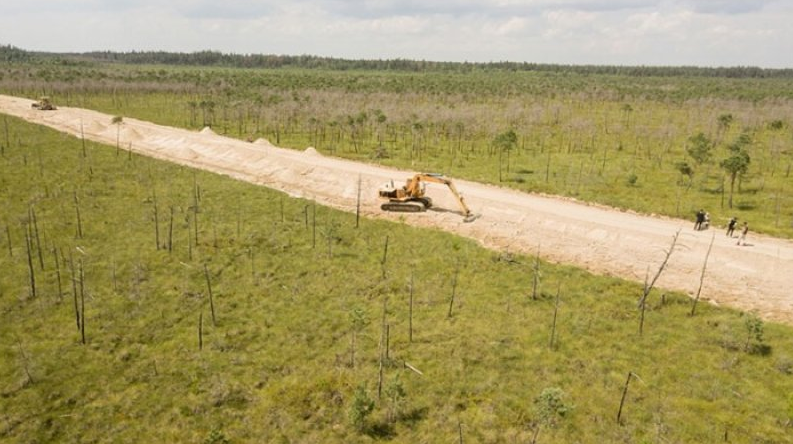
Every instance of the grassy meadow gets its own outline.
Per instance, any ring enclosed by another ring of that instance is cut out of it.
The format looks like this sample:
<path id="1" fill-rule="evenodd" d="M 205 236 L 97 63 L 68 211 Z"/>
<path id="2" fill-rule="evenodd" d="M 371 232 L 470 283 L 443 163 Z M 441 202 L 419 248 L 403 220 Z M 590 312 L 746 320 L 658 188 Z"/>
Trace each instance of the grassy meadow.
<path id="1" fill-rule="evenodd" d="M 324 69 L 245 69 L 239 68 L 146 66 L 100 63 L 74 64 L 10 64 L 0 71 L 0 92 L 31 97 L 48 94 L 60 105 L 92 108 L 115 115 L 139 118 L 196 130 L 208 125 L 221 134 L 251 140 L 263 137 L 280 146 L 304 149 L 311 145 L 324 154 L 432 172 L 534 192 L 566 196 L 639 212 L 692 219 L 699 208 L 710 212 L 713 223 L 723 227 L 732 215 L 749 222 L 753 230 L 791 239 L 793 233 L 793 78 L 748 78 L 587 74 L 573 71 L 539 72 L 481 68 L 463 72 L 403 71 L 339 71 Z M 749 162 L 734 177 L 721 165 L 732 156 L 731 147 L 746 153 Z"/>
<path id="2" fill-rule="evenodd" d="M 11 443 L 60 442 L 102 443 L 145 442 L 241 443 L 246 442 L 415 442 L 660 443 L 719 442 L 790 443 L 793 408 L 793 328 L 761 321 L 749 314 L 699 304 L 693 317 L 687 296 L 657 289 L 649 297 L 642 335 L 639 331 L 641 285 L 478 247 L 474 242 L 443 233 L 382 221 L 366 220 L 225 177 L 156 161 L 71 137 L 0 115 L 0 326 L 0 441 Z M 178 125 L 184 110 L 172 94 L 125 94 L 117 113 Z M 85 95 L 86 104 L 109 110 L 108 95 Z M 527 148 L 515 156 L 513 168 L 532 156 Z M 355 150 L 335 148 L 351 157 Z"/>

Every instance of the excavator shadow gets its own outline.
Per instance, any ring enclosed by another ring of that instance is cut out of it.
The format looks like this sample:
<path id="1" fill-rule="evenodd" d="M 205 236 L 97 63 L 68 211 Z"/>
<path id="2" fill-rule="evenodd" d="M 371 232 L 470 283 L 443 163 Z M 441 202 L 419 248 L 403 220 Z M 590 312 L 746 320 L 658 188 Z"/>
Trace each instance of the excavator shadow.
<path id="1" fill-rule="evenodd" d="M 426 210 L 427 212 L 438 213 L 450 213 L 462 216 L 464 217 L 463 221 L 466 223 L 472 222 L 478 219 L 483 215 L 479 214 L 474 214 L 472 213 L 466 214 L 460 211 L 437 207 L 431 207 Z"/>

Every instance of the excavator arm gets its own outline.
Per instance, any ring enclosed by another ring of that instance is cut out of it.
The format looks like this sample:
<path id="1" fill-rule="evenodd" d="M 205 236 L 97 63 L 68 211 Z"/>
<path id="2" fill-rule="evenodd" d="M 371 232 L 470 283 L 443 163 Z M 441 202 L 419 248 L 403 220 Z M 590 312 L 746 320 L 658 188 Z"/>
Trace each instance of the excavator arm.
<path id="1" fill-rule="evenodd" d="M 420 190 L 423 195 L 423 187 L 421 187 L 421 182 L 436 183 L 446 185 L 450 190 L 457 201 L 465 216 L 470 217 L 471 213 L 463 198 L 452 181 L 447 178 L 437 174 L 422 173 L 414 176 L 411 182 L 411 186 L 409 191 L 411 195 L 419 190 Z"/>

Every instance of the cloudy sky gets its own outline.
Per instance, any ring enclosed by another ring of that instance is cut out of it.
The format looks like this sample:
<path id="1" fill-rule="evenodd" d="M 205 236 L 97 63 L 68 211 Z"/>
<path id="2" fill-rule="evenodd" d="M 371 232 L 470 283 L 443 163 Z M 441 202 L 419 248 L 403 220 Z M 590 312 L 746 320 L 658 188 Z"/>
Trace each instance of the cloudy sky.
<path id="1" fill-rule="evenodd" d="M 187 52 L 209 49 L 235 53 L 304 54 L 348 58 L 402 58 L 444 61 L 519 61 L 572 64 L 745 66 L 793 69 L 793 1 L 789 0 L 0 0 L 0 43 L 31 50 L 63 52 L 101 50 L 157 50 Z"/>

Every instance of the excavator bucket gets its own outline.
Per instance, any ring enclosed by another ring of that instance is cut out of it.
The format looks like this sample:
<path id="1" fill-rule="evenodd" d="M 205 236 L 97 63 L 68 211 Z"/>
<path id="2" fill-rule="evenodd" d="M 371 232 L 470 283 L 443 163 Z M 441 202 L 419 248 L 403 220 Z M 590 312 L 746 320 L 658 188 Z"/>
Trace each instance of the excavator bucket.
<path id="1" fill-rule="evenodd" d="M 471 213 L 467 215 L 466 215 L 463 220 L 464 223 L 470 223 L 476 220 L 481 217 L 481 214 L 475 214 Z"/>

